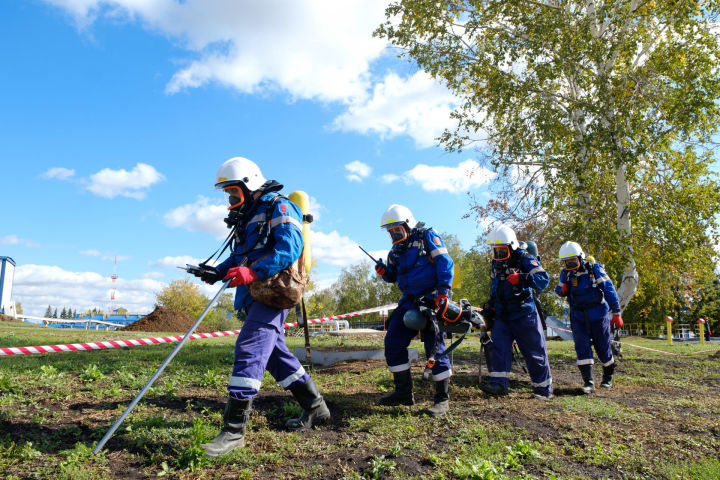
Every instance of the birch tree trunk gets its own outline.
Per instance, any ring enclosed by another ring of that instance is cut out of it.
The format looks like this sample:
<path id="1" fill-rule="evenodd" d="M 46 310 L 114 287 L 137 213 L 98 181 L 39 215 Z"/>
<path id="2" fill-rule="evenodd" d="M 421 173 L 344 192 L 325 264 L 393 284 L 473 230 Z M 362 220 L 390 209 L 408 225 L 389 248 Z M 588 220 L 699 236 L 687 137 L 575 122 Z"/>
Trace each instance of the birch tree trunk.
<path id="1" fill-rule="evenodd" d="M 617 209 L 616 228 L 620 235 L 620 240 L 621 254 L 627 258 L 627 262 L 619 288 L 617 289 L 620 302 L 620 306 L 621 310 L 626 307 L 634 295 L 637 289 L 639 278 L 634 257 L 634 251 L 632 243 L 632 235 L 630 208 L 629 206 L 630 198 L 630 193 L 629 184 L 626 177 L 626 165 L 622 162 L 616 171 L 616 203 Z"/>

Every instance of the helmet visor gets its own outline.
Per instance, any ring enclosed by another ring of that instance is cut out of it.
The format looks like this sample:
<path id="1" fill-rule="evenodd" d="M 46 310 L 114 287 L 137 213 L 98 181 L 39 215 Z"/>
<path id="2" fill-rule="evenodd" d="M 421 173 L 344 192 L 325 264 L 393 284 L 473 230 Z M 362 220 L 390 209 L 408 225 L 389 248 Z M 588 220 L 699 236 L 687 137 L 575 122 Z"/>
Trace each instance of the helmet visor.
<path id="1" fill-rule="evenodd" d="M 495 245 L 492 247 L 493 251 L 493 260 L 499 261 L 506 260 L 510 257 L 510 249 L 509 245 Z"/>
<path id="2" fill-rule="evenodd" d="M 387 230 L 391 238 L 392 244 L 395 245 L 405 240 L 408 236 L 407 230 L 403 224 L 398 225 L 387 228 Z"/>
<path id="3" fill-rule="evenodd" d="M 234 185 L 232 186 L 223 187 L 224 192 L 227 196 L 229 205 L 228 210 L 231 210 L 240 206 L 244 203 L 244 194 L 242 190 L 239 186 Z"/>
<path id="4" fill-rule="evenodd" d="M 565 264 L 565 269 L 568 270 L 574 270 L 579 268 L 580 264 L 580 262 L 579 257 L 575 256 L 563 259 L 563 261 Z"/>

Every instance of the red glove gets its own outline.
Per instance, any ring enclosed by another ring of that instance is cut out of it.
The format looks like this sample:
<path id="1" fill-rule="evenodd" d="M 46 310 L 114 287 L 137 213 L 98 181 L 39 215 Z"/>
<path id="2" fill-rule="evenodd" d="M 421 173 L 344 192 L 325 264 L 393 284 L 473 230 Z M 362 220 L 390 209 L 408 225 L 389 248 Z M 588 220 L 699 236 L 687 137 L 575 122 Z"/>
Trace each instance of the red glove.
<path id="1" fill-rule="evenodd" d="M 618 328 L 622 328 L 623 326 L 623 321 L 620 313 L 614 313 L 612 317 L 611 323 L 613 327 Z"/>
<path id="2" fill-rule="evenodd" d="M 231 284 L 230 282 L 229 287 L 235 287 L 246 284 L 250 283 L 258 278 L 257 274 L 251 269 L 247 267 L 235 267 L 230 269 L 224 279 L 225 280 L 232 279 Z"/>
<path id="3" fill-rule="evenodd" d="M 447 302 L 448 298 L 448 294 L 438 294 L 434 299 L 436 309 L 439 309 L 441 304 L 443 301 Z"/>
<path id="4" fill-rule="evenodd" d="M 517 285 L 520 281 L 520 276 L 517 271 L 514 271 L 513 273 L 507 276 L 507 279 L 511 285 Z"/>
<path id="5" fill-rule="evenodd" d="M 376 273 L 381 276 L 384 276 L 386 272 L 386 268 L 384 264 L 382 262 L 378 262 L 377 264 L 376 262 L 375 269 Z"/>
<path id="6" fill-rule="evenodd" d="M 561 292 L 563 296 L 567 296 L 569 292 L 569 288 L 567 284 L 563 284 L 561 288 Z"/>

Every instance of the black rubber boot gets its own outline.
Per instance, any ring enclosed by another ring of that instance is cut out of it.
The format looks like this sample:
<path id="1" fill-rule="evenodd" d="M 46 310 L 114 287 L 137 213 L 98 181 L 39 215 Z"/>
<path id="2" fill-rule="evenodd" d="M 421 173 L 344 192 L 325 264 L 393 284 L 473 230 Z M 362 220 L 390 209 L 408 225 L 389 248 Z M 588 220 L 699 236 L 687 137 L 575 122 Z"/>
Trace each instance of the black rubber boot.
<path id="1" fill-rule="evenodd" d="M 611 365 L 603 367 L 603 375 L 602 380 L 600 386 L 604 388 L 612 388 L 613 377 L 615 369 L 615 363 L 611 364 Z"/>
<path id="2" fill-rule="evenodd" d="M 395 389 L 392 393 L 381 398 L 378 403 L 380 405 L 387 406 L 410 405 L 414 405 L 414 396 L 412 390 L 412 379 L 410 369 L 399 372 L 393 372 L 393 378 Z"/>
<path id="3" fill-rule="evenodd" d="M 503 396 L 508 394 L 508 388 L 499 383 L 491 382 L 481 386 L 482 390 L 487 393 L 494 396 Z"/>
<path id="4" fill-rule="evenodd" d="M 251 415 L 253 399 L 239 399 L 229 396 L 225 408 L 223 418 L 223 428 L 220 433 L 209 443 L 201 445 L 208 457 L 214 457 L 228 453 L 237 448 L 243 447 L 245 443 L 244 440 L 246 425 Z"/>
<path id="5" fill-rule="evenodd" d="M 584 384 L 582 390 L 584 394 L 590 394 L 595 390 L 594 386 L 593 375 L 593 367 L 591 363 L 587 365 L 579 365 L 579 367 Z"/>
<path id="6" fill-rule="evenodd" d="M 435 382 L 435 389 L 434 404 L 428 411 L 432 417 L 437 417 L 443 416 L 449 409 L 449 377 L 443 380 Z"/>
<path id="7" fill-rule="evenodd" d="M 299 430 L 311 428 L 325 420 L 329 419 L 331 415 L 329 410 L 323 398 L 320 394 L 312 378 L 310 378 L 304 383 L 290 387 L 290 391 L 303 409 L 300 418 L 290 419 L 286 422 L 286 427 L 291 430 Z"/>

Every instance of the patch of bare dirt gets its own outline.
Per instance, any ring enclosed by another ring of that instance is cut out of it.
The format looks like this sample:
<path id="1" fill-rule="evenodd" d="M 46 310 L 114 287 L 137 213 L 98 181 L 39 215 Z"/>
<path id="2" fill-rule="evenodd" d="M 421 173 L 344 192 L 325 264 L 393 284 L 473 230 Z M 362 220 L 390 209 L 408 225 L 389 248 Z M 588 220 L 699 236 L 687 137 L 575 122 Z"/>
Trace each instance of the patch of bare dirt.
<path id="1" fill-rule="evenodd" d="M 0 321 L 9 322 L 20 322 L 20 320 L 10 316 L 2 314 L 0 314 Z"/>
<path id="2" fill-rule="evenodd" d="M 189 315 L 179 311 L 158 306 L 155 310 L 146 316 L 119 330 L 126 331 L 159 332 L 187 332 L 196 320 Z M 211 332 L 213 330 L 201 325 L 197 328 L 196 332 L 201 333 Z"/>

